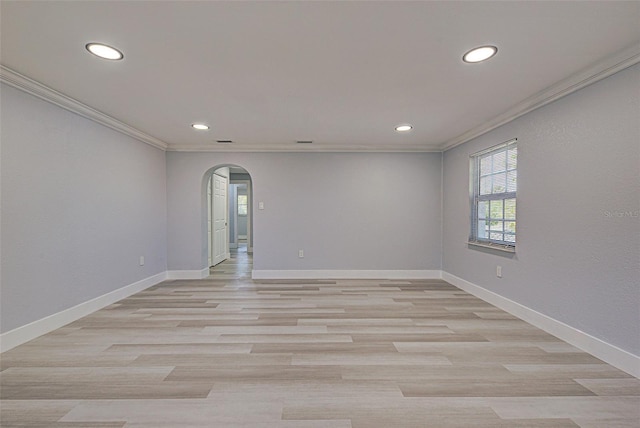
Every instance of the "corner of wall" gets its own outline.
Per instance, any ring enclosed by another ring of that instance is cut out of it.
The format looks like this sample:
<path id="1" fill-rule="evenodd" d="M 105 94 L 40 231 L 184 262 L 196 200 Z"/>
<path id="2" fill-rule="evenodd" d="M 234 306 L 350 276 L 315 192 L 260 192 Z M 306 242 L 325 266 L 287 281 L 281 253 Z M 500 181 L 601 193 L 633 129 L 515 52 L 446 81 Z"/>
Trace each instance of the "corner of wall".
<path id="1" fill-rule="evenodd" d="M 640 379 L 640 356 L 637 356 L 555 319 L 536 311 L 521 304 L 499 295 L 469 281 L 443 271 L 442 278 L 453 285 L 513 315 L 578 348 L 593 355 L 611 365 Z"/>
<path id="2" fill-rule="evenodd" d="M 167 272 L 162 272 L 118 289 L 59 312 L 6 332 L 0 335 L 0 352 L 4 352 L 29 341 L 66 325 L 92 313 L 121 300 L 155 285 L 167 279 Z"/>

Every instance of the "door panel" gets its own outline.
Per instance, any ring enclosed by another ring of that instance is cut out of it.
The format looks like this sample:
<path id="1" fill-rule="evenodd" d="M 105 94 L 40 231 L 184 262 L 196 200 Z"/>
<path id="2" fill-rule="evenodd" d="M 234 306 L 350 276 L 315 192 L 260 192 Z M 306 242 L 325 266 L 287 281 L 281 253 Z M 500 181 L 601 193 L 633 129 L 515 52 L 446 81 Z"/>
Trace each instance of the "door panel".
<path id="1" fill-rule="evenodd" d="M 213 266 L 213 229 L 212 225 L 213 221 L 212 214 L 212 208 L 213 204 L 212 195 L 212 188 L 213 176 L 208 180 L 207 193 L 207 205 L 208 215 L 207 220 L 208 235 L 207 233 L 208 241 L 208 262 L 209 266 Z"/>
<path id="2" fill-rule="evenodd" d="M 228 252 L 227 245 L 227 194 L 228 178 L 215 174 L 213 176 L 213 253 L 213 259 L 212 266 L 224 261 L 227 257 Z"/>

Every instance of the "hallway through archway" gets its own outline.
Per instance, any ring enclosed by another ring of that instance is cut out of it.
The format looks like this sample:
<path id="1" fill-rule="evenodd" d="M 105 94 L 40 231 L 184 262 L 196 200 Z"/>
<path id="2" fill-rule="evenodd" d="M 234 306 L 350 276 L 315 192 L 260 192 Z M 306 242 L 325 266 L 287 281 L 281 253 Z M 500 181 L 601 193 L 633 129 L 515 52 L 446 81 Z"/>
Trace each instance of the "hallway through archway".
<path id="1" fill-rule="evenodd" d="M 246 243 L 239 243 L 237 248 L 230 248 L 230 258 L 217 265 L 210 268 L 210 278 L 219 279 L 234 279 L 251 280 L 251 274 L 253 267 L 253 254 L 248 253 L 248 244 Z"/>

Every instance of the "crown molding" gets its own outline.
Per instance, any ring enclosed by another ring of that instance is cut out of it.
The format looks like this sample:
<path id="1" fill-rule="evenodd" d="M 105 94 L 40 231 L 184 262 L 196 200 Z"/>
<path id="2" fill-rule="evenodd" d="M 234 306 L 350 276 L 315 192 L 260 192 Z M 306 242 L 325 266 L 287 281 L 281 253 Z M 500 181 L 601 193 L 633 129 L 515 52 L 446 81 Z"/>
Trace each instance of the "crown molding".
<path id="1" fill-rule="evenodd" d="M 259 144 L 244 144 L 240 143 L 224 144 L 211 143 L 209 144 L 187 145 L 170 145 L 166 151 L 181 152 L 219 152 L 223 153 L 254 152 L 333 152 L 356 152 L 361 153 L 365 152 L 398 153 L 441 153 L 442 149 L 435 147 L 408 145 L 391 145 L 393 144 L 375 146 L 355 145 L 324 145 L 320 143 L 301 145 L 293 143 L 289 144 L 279 144 L 275 145 L 271 144 L 267 147 Z"/>
<path id="2" fill-rule="evenodd" d="M 298 147 L 292 144 L 270 145 L 268 148 L 258 144 L 233 144 L 226 146 L 207 144 L 189 145 L 169 144 L 76 100 L 0 64 L 0 81 L 11 86 L 140 141 L 165 151 L 188 152 L 402 152 L 409 153 L 442 152 L 465 143 L 532 111 L 636 64 L 640 63 L 640 44 L 635 44 L 547 88 L 515 105 L 503 113 L 477 127 L 471 129 L 437 147 L 430 147 L 410 145 L 383 145 L 375 147 L 363 145 L 326 145 L 320 144 Z"/>
<path id="3" fill-rule="evenodd" d="M 440 148 L 442 152 L 465 143 L 532 111 L 546 105 L 585 87 L 612 75 L 624 69 L 634 65 L 640 63 L 640 43 L 634 45 L 586 68 L 522 101 L 496 117 L 444 143 Z"/>
<path id="4" fill-rule="evenodd" d="M 1 82 L 46 101 L 100 124 L 140 141 L 163 150 L 167 150 L 168 144 L 158 139 L 93 108 L 21 74 L 5 66 L 0 65 L 0 82 Z"/>

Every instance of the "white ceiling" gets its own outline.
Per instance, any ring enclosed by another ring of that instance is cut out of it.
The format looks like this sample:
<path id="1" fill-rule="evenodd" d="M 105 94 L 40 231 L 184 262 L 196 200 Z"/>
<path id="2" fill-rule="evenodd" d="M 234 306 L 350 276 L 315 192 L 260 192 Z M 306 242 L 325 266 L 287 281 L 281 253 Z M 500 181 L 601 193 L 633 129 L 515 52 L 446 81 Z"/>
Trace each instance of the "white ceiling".
<path id="1" fill-rule="evenodd" d="M 637 62 L 640 43 L 640 2 L 397 2 L 273 2 L 89 1 L 71 2 L 1 1 L 1 65 L 68 96 L 136 129 L 139 135 L 164 142 L 170 150 L 442 150 L 507 119 L 575 82 L 556 85 L 566 78 L 584 79 L 584 70 L 621 60 Z M 103 61 L 86 52 L 85 43 L 98 41 L 122 49 L 126 59 L 118 62 Z M 474 65 L 463 63 L 460 56 L 469 49 L 486 43 L 498 46 L 498 55 L 488 62 Z M 208 132 L 195 132 L 189 124 L 202 121 L 212 126 Z M 394 131 L 395 125 L 410 122 L 415 128 L 405 135 Z M 313 145 L 296 145 L 295 140 L 313 140 Z M 234 144 L 218 145 L 217 139 L 234 140 Z"/>

